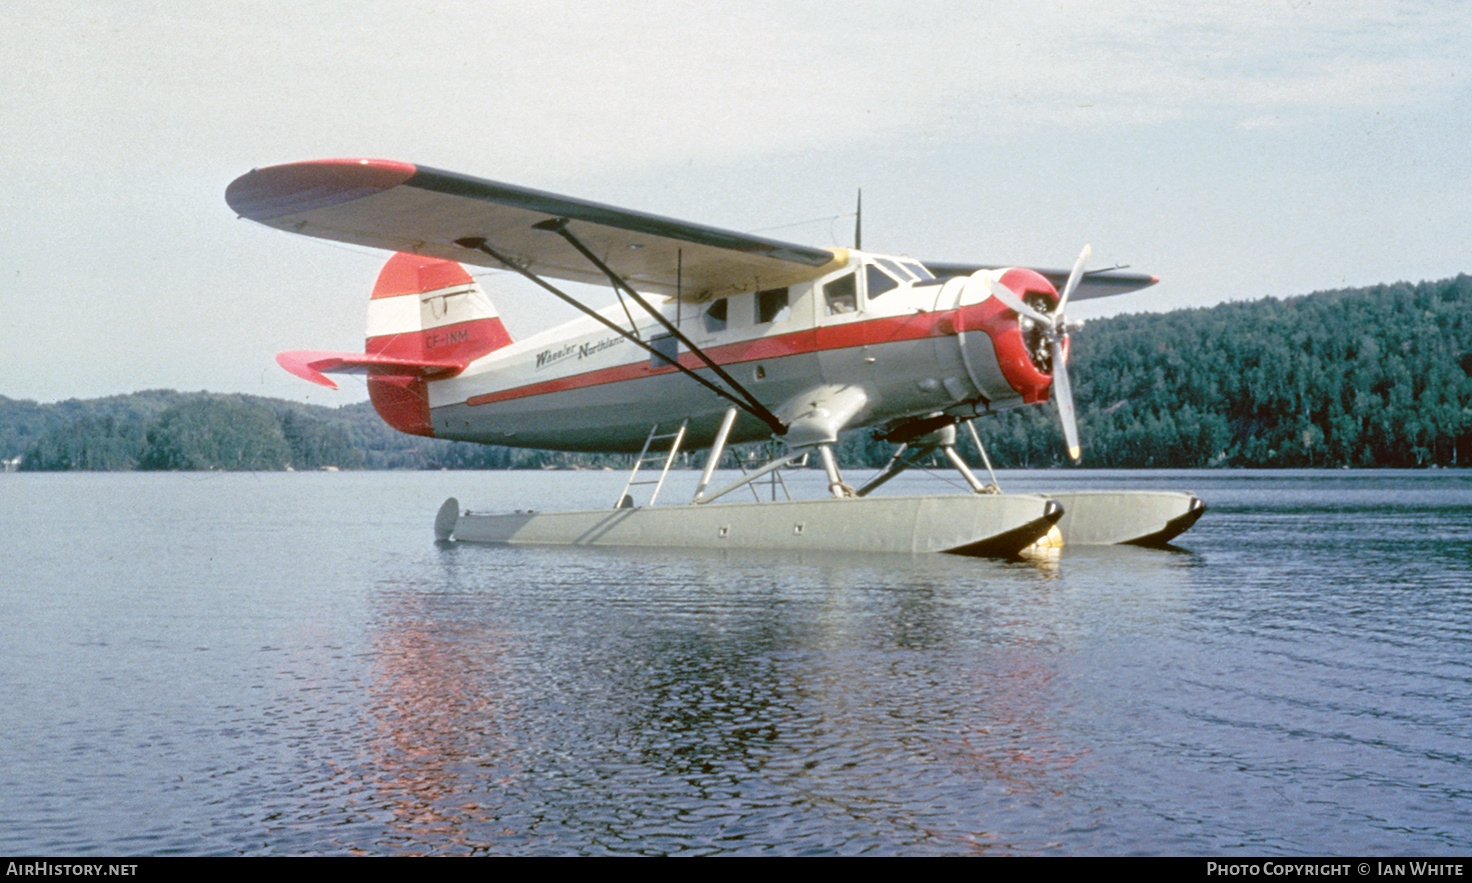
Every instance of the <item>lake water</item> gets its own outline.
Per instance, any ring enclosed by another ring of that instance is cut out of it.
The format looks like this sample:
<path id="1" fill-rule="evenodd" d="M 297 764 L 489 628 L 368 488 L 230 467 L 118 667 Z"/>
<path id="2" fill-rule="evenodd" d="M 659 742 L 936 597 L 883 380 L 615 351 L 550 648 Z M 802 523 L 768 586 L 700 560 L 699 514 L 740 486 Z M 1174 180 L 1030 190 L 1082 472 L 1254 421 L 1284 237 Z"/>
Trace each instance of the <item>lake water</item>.
<path id="1" fill-rule="evenodd" d="M 1234 855 L 1464 854 L 1472 850 L 1472 472 L 1002 472 L 1008 491 L 1098 487 L 1192 489 L 1211 509 L 1171 550 L 1069 548 L 1055 561 L 506 548 L 432 543 L 433 514 L 446 495 L 483 510 L 611 506 L 624 478 L 614 473 L 0 474 L 0 854 L 1187 854 Z M 924 476 L 904 476 L 885 492 L 922 492 Z"/>

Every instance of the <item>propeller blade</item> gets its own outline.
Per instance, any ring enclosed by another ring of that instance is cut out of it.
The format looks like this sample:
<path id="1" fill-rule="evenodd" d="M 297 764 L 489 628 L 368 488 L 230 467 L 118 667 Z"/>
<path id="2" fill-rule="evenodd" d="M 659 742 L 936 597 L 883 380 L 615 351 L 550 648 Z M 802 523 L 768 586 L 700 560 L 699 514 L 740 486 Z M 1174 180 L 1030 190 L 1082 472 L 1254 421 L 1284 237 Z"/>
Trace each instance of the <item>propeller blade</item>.
<path id="1" fill-rule="evenodd" d="M 1053 314 L 1055 318 L 1054 324 L 1061 323 L 1065 307 L 1067 302 L 1081 280 L 1084 273 L 1084 268 L 1091 254 L 1091 245 L 1086 244 L 1075 263 L 1065 285 Z"/>
<path id="2" fill-rule="evenodd" d="M 1020 315 L 1028 317 L 1047 326 L 1051 326 L 1053 321 L 1050 317 L 1027 304 L 1008 287 L 989 277 L 981 277 L 986 289 L 989 294 Z"/>
<path id="3" fill-rule="evenodd" d="M 1052 362 L 1052 387 L 1051 396 L 1055 402 L 1063 429 L 1069 456 L 1077 464 L 1081 458 L 1081 447 L 1070 383 L 1067 371 L 1063 343 L 1066 337 L 1053 337 L 1050 343 Z"/>

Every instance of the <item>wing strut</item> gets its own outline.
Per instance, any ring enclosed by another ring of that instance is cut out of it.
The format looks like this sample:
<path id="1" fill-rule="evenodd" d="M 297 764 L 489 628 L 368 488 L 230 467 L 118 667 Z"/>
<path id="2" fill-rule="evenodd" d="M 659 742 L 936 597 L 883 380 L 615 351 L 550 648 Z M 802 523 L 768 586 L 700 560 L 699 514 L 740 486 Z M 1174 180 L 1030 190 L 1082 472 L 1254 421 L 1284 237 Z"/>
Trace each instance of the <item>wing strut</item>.
<path id="1" fill-rule="evenodd" d="M 626 330 L 575 298 L 563 292 L 523 266 L 495 250 L 481 237 L 468 237 L 455 240 L 455 244 L 463 248 L 480 251 L 528 279 L 652 355 L 661 359 L 707 388 L 766 423 L 776 435 L 784 435 L 789 428 L 740 386 L 682 335 L 676 332 L 677 339 L 687 342 L 687 346 L 710 365 L 750 401 L 745 401 L 660 352 L 630 331 Z M 637 301 L 668 326 L 668 321 L 651 309 L 647 302 L 636 294 Z"/>
<path id="2" fill-rule="evenodd" d="M 624 290 L 652 317 L 746 401 L 743 408 L 766 423 L 778 436 L 786 434 L 787 427 L 758 400 L 755 396 L 719 365 L 635 290 L 612 269 L 583 244 L 567 227 L 569 219 L 557 218 L 534 224 L 534 228 L 558 233 L 602 272 L 614 284 L 615 288 Z"/>

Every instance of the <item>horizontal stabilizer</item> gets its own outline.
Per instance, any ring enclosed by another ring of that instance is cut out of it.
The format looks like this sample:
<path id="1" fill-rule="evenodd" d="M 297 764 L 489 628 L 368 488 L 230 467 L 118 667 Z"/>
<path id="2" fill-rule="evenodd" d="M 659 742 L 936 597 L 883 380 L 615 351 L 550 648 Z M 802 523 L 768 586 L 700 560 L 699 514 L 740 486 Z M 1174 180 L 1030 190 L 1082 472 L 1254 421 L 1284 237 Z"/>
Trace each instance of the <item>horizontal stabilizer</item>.
<path id="1" fill-rule="evenodd" d="M 308 381 L 334 389 L 339 386 L 324 373 L 355 374 L 374 376 L 398 376 L 437 380 L 455 376 L 464 369 L 465 363 L 453 361 L 439 361 L 360 353 L 342 353 L 303 351 L 293 351 L 277 354 L 276 359 L 279 365 L 291 373 Z"/>
<path id="2" fill-rule="evenodd" d="M 1115 270 L 1102 270 L 1085 273 L 1078 282 L 1070 300 L 1079 301 L 1120 295 L 1142 290 L 1158 283 L 1158 278 L 1148 274 L 1120 272 Z M 1005 269 L 1000 266 L 963 263 L 933 262 L 926 261 L 925 267 L 941 279 L 958 276 L 968 276 L 980 270 Z M 1072 271 L 1064 269 L 1035 269 L 1061 292 Z"/>

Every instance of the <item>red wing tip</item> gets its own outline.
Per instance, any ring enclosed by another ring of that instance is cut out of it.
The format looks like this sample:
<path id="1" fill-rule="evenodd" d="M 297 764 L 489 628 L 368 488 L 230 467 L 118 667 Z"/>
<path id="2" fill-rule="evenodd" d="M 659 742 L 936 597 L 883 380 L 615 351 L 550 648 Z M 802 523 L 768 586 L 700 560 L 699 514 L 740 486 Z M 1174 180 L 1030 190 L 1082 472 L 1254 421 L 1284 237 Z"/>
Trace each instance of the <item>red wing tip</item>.
<path id="1" fill-rule="evenodd" d="M 394 169 L 410 174 L 417 170 L 415 164 L 402 161 L 381 158 L 343 157 L 303 161 L 283 164 L 274 167 L 277 168 L 298 165 L 342 165 L 367 166 L 383 169 Z"/>
<path id="2" fill-rule="evenodd" d="M 284 216 L 301 213 L 350 201 L 389 189 L 406 181 L 418 171 L 414 164 L 400 161 L 365 158 L 336 158 L 290 163 L 255 169 L 232 182 L 226 189 L 226 201 L 240 216 L 263 222 Z"/>
<path id="3" fill-rule="evenodd" d="M 417 172 L 417 167 L 414 163 L 378 158 L 327 158 L 286 163 L 256 168 L 241 178 L 248 178 L 254 175 L 304 173 L 326 169 L 365 170 L 381 173 L 394 174 L 406 178 Z"/>

